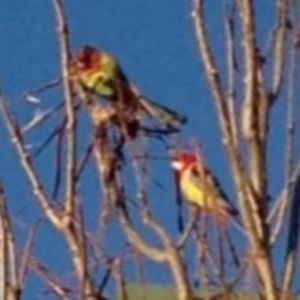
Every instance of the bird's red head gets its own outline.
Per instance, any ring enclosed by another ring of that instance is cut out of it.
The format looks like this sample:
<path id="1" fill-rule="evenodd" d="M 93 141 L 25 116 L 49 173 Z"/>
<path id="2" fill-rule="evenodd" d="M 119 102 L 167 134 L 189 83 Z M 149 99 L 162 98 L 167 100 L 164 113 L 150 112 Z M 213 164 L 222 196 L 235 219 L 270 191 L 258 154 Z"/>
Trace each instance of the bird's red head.
<path id="1" fill-rule="evenodd" d="M 95 67 L 97 67 L 101 59 L 101 51 L 98 49 L 92 46 L 84 45 L 78 53 L 76 57 L 76 66 L 79 71 L 83 69 L 83 71 L 92 69 Z"/>
<path id="2" fill-rule="evenodd" d="M 180 171 L 181 171 L 197 163 L 197 157 L 194 153 L 186 151 L 180 151 L 182 152 L 177 152 L 172 159 L 172 166 L 175 170 Z"/>

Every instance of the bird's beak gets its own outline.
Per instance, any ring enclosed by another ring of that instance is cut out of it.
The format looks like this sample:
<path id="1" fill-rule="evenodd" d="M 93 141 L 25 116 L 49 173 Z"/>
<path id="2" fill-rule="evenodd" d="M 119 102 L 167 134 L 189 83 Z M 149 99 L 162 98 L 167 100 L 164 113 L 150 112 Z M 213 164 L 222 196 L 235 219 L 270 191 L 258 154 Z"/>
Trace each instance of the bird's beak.
<path id="1" fill-rule="evenodd" d="M 172 161 L 171 165 L 173 169 L 178 170 L 178 171 L 182 169 L 183 167 L 183 163 L 179 161 Z"/>

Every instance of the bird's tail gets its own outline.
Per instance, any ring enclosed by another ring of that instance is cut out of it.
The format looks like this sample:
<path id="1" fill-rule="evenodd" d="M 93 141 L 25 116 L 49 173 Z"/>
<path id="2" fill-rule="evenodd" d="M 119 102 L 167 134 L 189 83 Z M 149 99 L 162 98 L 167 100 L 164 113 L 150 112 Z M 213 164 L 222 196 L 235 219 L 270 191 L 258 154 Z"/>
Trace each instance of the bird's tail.
<path id="1" fill-rule="evenodd" d="M 139 100 L 142 110 L 151 117 L 156 120 L 163 124 L 169 129 L 179 129 L 179 127 L 187 122 L 187 118 L 186 117 L 171 109 L 167 107 L 152 101 L 148 99 L 143 96 L 139 96 Z"/>

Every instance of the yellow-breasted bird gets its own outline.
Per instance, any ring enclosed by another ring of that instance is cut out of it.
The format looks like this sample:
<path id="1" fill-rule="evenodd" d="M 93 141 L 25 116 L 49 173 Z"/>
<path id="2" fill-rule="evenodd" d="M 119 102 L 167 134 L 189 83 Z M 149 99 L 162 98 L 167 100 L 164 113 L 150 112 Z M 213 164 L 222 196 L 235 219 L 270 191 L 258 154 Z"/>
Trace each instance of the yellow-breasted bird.
<path id="1" fill-rule="evenodd" d="M 138 90 L 130 83 L 117 61 L 114 57 L 105 51 L 94 47 L 85 45 L 78 53 L 75 60 L 75 73 L 77 78 L 80 83 L 87 91 L 97 95 L 105 99 L 112 101 L 113 105 L 116 105 L 123 115 L 127 110 L 128 115 L 132 115 L 132 119 L 138 120 L 140 122 L 143 118 L 146 115 L 156 121 L 166 129 L 172 131 L 177 131 L 181 125 L 186 122 L 186 118 L 180 114 L 162 105 L 156 103 L 139 94 Z"/>
<path id="2" fill-rule="evenodd" d="M 225 193 L 222 189 L 217 179 L 208 168 L 205 164 L 203 160 L 194 153 L 189 151 L 176 152 L 172 160 L 172 167 L 177 171 L 179 186 L 187 201 L 192 204 L 202 209 L 223 217 L 227 219 L 238 214 L 236 208 L 231 205 Z"/>

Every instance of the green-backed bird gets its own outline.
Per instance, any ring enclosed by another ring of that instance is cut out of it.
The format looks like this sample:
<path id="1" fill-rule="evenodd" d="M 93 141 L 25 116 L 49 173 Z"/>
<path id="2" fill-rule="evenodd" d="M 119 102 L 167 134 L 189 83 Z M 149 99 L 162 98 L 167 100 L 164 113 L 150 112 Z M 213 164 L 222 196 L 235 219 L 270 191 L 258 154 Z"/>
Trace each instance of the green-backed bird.
<path id="1" fill-rule="evenodd" d="M 121 110 L 129 110 L 134 117 L 140 121 L 144 119 L 145 115 L 157 122 L 167 130 L 174 131 L 178 131 L 181 125 L 185 123 L 187 120 L 184 116 L 162 105 L 152 101 L 141 95 L 135 87 L 130 83 L 116 59 L 112 55 L 107 52 L 95 47 L 86 45 L 79 51 L 75 59 L 75 71 L 76 77 L 80 83 L 87 91 L 97 95 L 102 98 L 118 103 Z"/>

